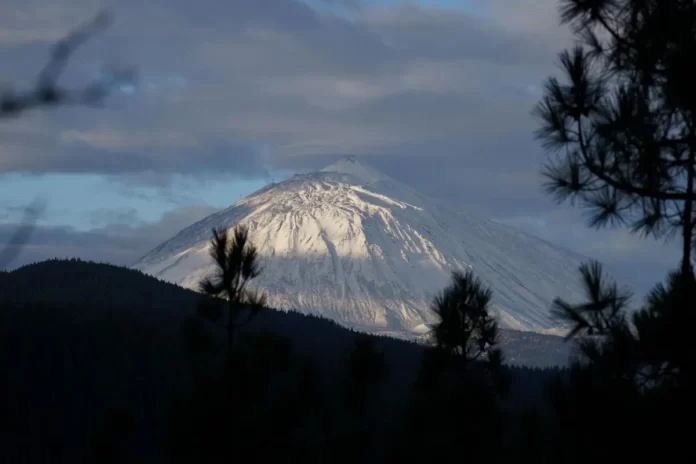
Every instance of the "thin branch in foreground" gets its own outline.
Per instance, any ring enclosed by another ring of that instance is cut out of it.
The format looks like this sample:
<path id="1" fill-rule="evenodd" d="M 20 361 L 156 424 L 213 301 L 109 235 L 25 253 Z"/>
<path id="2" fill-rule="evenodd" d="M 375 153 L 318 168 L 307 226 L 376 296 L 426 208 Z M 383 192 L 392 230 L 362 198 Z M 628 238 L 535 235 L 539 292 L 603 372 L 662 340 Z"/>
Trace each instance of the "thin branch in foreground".
<path id="1" fill-rule="evenodd" d="M 103 11 L 90 21 L 78 28 L 55 44 L 49 60 L 37 77 L 33 90 L 22 93 L 7 91 L 0 96 L 0 118 L 16 117 L 26 111 L 42 107 L 49 107 L 61 104 L 83 104 L 94 105 L 100 103 L 108 94 L 113 87 L 113 81 L 127 83 L 133 81 L 133 73 L 129 69 L 116 72 L 106 78 L 92 83 L 80 89 L 71 90 L 60 87 L 57 82 L 64 70 L 69 60 L 79 46 L 83 44 L 95 35 L 108 27 L 111 22 L 111 16 Z"/>
<path id="2" fill-rule="evenodd" d="M 19 227 L 0 251 L 0 271 L 5 270 L 8 266 L 14 262 L 28 242 L 36 227 L 36 223 L 47 207 L 45 199 L 39 198 L 33 201 L 30 205 L 25 208 L 23 217 Z"/>

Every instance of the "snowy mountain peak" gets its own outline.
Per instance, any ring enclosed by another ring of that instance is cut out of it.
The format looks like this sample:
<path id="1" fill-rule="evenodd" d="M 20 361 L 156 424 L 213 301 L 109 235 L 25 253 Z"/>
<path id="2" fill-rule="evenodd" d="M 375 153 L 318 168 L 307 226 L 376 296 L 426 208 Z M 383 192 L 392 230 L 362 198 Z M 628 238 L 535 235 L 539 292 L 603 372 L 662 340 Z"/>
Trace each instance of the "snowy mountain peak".
<path id="1" fill-rule="evenodd" d="M 420 334 L 435 320 L 429 306 L 433 297 L 449 283 L 452 271 L 469 269 L 491 286 L 494 294 L 492 310 L 496 313 L 503 328 L 542 332 L 563 331 L 549 313 L 553 299 L 560 296 L 570 301 L 579 299 L 583 292 L 576 272 L 583 258 L 499 223 L 455 212 L 349 156 L 317 172 L 292 177 L 283 182 L 267 186 L 233 205 L 190 226 L 143 257 L 134 267 L 144 272 L 195 290 L 200 281 L 215 270 L 208 252 L 211 229 L 244 225 L 249 231 L 251 240 L 258 250 L 263 271 L 254 285 L 268 291 L 270 305 L 279 309 L 291 309 L 322 315 L 359 330 L 409 336 Z"/>

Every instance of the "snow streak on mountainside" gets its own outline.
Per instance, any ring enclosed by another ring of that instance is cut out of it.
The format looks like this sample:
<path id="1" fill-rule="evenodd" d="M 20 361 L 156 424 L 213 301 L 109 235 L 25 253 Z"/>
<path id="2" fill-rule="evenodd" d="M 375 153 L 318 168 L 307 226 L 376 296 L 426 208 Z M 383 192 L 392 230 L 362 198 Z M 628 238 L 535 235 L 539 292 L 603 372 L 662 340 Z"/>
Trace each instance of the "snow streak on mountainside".
<path id="1" fill-rule="evenodd" d="M 405 335 L 423 333 L 434 319 L 429 309 L 433 296 L 447 285 L 452 271 L 471 269 L 493 288 L 495 310 L 503 328 L 553 333 L 560 325 L 548 315 L 552 300 L 559 296 L 574 302 L 582 297 L 577 269 L 583 258 L 496 222 L 452 212 L 385 175 L 348 157 L 318 172 L 295 176 L 281 183 L 270 185 L 229 207 L 190 226 L 143 257 L 134 268 L 188 288 L 197 289 L 198 282 L 215 270 L 207 249 L 213 227 L 232 227 L 238 224 L 248 227 L 252 241 L 259 249 L 263 271 L 255 283 L 268 291 L 271 307 L 321 314 L 358 330 Z"/>

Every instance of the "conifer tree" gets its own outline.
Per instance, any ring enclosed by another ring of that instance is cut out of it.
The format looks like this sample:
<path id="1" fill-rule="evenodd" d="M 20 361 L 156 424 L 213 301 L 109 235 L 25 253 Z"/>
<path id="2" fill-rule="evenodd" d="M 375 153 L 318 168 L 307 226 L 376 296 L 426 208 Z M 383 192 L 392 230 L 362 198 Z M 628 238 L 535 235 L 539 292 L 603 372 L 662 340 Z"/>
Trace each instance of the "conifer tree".
<path id="1" fill-rule="evenodd" d="M 438 349 L 449 355 L 457 355 L 458 360 L 464 369 L 471 367 L 472 363 L 485 360 L 489 368 L 493 371 L 499 371 L 503 360 L 502 353 L 497 346 L 499 339 L 498 323 L 490 313 L 491 289 L 486 287 L 470 270 L 465 273 L 457 272 L 452 273 L 452 282 L 441 294 L 436 296 L 432 304 L 432 311 L 439 319 L 432 331 Z"/>
<path id="2" fill-rule="evenodd" d="M 682 249 L 679 270 L 670 275 L 667 285 L 657 284 L 641 309 L 629 314 L 630 295 L 608 280 L 598 262 L 583 265 L 580 269 L 587 300 L 576 305 L 556 299 L 553 312 L 573 325 L 568 338 L 577 337 L 580 354 L 567 378 L 552 386 L 550 397 L 555 405 L 561 456 L 566 461 L 584 462 L 611 449 L 623 452 L 625 460 L 640 456 L 644 449 L 636 450 L 634 442 L 660 450 L 678 448 L 674 434 L 680 427 L 676 416 L 685 410 L 689 390 L 693 385 L 693 350 L 689 345 L 689 328 L 693 327 L 695 283 L 691 259 L 694 246 L 694 178 L 696 166 L 696 96 L 690 71 L 696 51 L 696 3 L 690 0 L 563 0 L 560 11 L 562 22 L 571 25 L 582 43 L 559 55 L 566 80 L 548 79 L 544 98 L 535 111 L 542 124 L 537 134 L 554 157 L 545 169 L 548 191 L 560 200 L 578 201 L 590 211 L 590 226 L 626 225 L 634 232 L 662 238 L 680 234 Z M 618 438 L 616 430 L 631 438 L 632 444 Z"/>
<path id="3" fill-rule="evenodd" d="M 693 303 L 684 297 L 696 289 L 696 281 L 691 277 L 687 281 L 679 270 L 670 274 L 667 285 L 659 284 L 650 292 L 643 307 L 629 314 L 630 295 L 608 280 L 597 261 L 580 267 L 586 293 L 586 301 L 575 305 L 559 299 L 554 302 L 553 312 L 573 325 L 568 338 L 576 337 L 580 355 L 573 363 L 567 378 L 552 385 L 549 391 L 557 422 L 556 432 L 557 457 L 566 462 L 584 462 L 601 454 L 621 452 L 626 460 L 639 459 L 646 450 L 677 452 L 689 444 L 677 438 L 690 410 L 694 360 L 690 339 L 693 317 Z M 643 446 L 637 449 L 632 443 L 639 443 Z"/>
<path id="4" fill-rule="evenodd" d="M 574 324 L 570 336 L 582 335 L 581 352 L 593 367 L 615 377 L 643 375 L 647 364 L 658 366 L 676 356 L 680 358 L 680 372 L 691 371 L 692 358 L 683 331 L 693 325 L 694 276 L 691 261 L 694 239 L 694 176 L 696 172 L 696 94 L 689 70 L 696 52 L 696 3 L 688 0 L 563 0 L 560 10 L 562 22 L 571 25 L 581 41 L 573 50 L 561 52 L 560 59 L 567 82 L 550 77 L 546 86 L 546 95 L 535 111 L 543 123 L 537 133 L 551 152 L 561 155 L 546 167 L 547 189 L 559 199 L 579 200 L 591 212 L 591 226 L 626 224 L 634 231 L 659 237 L 679 233 L 682 239 L 682 254 L 679 272 L 671 276 L 668 287 L 656 286 L 644 308 L 629 319 L 625 310 L 630 296 L 607 281 L 598 262 L 582 266 L 581 273 L 588 299 L 582 305 L 570 305 L 560 300 L 555 301 L 555 313 Z"/>
<path id="5" fill-rule="evenodd" d="M 404 433 L 407 441 L 420 440 L 422 452 L 409 449 L 407 453 L 397 449 L 396 456 L 400 459 L 407 458 L 432 462 L 459 462 L 461 449 L 466 449 L 467 458 L 493 460 L 499 456 L 503 426 L 501 405 L 509 384 L 508 374 L 502 365 L 503 357 L 498 345 L 498 326 L 490 311 L 491 291 L 471 272 L 453 272 L 451 283 L 433 301 L 432 310 L 438 319 L 432 330 L 435 346 L 424 352 L 416 383 L 416 397 L 409 411 Z"/>
<path id="6" fill-rule="evenodd" d="M 205 296 L 199 308 L 199 312 L 205 319 L 217 323 L 225 314 L 229 349 L 233 347 L 237 330 L 248 322 L 266 303 L 266 297 L 263 293 L 250 291 L 248 286 L 251 280 L 259 276 L 261 272 L 256 248 L 249 242 L 247 229 L 239 226 L 234 228 L 230 237 L 225 229 L 214 229 L 210 247 L 210 254 L 216 265 L 215 275 L 201 280 L 200 289 Z M 222 302 L 220 298 L 225 298 L 226 304 Z"/>
<path id="7" fill-rule="evenodd" d="M 696 164 L 696 90 L 693 84 L 693 58 L 696 54 L 696 4 L 691 0 L 562 0 L 560 10 L 562 22 L 571 25 L 581 43 L 561 53 L 560 63 L 565 76 L 563 80 L 552 77 L 546 83 L 545 96 L 534 111 L 542 123 L 537 135 L 554 156 L 545 169 L 548 191 L 560 200 L 578 201 L 589 210 L 591 226 L 626 225 L 634 232 L 662 237 L 681 234 L 682 244 L 681 274 L 685 276 L 692 271 L 691 260 L 694 238 L 694 179 Z"/>

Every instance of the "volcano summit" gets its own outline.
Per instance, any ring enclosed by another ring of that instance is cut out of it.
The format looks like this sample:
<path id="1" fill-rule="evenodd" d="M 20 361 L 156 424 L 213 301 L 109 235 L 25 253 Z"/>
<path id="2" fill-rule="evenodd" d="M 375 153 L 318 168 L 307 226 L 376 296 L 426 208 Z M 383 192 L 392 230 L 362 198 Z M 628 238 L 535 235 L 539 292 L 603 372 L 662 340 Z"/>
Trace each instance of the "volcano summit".
<path id="1" fill-rule="evenodd" d="M 200 280 L 215 269 L 207 250 L 212 227 L 247 226 L 251 240 L 258 248 L 263 272 L 253 283 L 269 292 L 269 306 L 322 315 L 357 330 L 410 337 L 425 332 L 433 319 L 429 306 L 433 296 L 447 285 L 452 271 L 469 269 L 491 286 L 494 293 L 492 310 L 497 314 L 502 328 L 550 333 L 563 329 L 549 314 L 552 300 L 559 296 L 572 301 L 582 296 L 577 268 L 584 258 L 497 222 L 454 211 L 349 156 L 317 172 L 295 176 L 283 182 L 269 185 L 227 208 L 188 227 L 144 256 L 133 268 L 195 290 Z"/>

